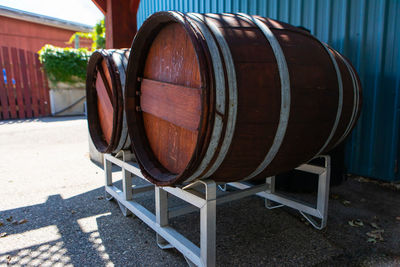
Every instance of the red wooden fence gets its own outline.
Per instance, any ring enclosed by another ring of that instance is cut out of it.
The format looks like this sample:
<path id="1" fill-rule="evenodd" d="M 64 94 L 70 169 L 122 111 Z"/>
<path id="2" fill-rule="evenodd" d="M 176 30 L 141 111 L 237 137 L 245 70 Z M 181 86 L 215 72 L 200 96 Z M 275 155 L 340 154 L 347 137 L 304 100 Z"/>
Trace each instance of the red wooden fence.
<path id="1" fill-rule="evenodd" d="M 0 120 L 29 118 L 46 116 L 50 115 L 50 105 L 48 84 L 47 79 L 42 69 L 36 53 L 15 48 L 11 48 L 2 46 L 0 50 Z"/>

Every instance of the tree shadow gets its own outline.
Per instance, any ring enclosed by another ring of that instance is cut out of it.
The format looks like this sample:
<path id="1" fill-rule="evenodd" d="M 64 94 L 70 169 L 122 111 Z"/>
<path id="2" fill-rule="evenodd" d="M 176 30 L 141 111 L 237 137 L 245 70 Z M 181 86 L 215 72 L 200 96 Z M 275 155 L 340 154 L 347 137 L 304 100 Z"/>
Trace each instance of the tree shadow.
<path id="1" fill-rule="evenodd" d="M 50 123 L 57 122 L 71 121 L 82 120 L 86 120 L 86 117 L 84 116 L 59 116 L 55 117 L 44 117 L 25 119 L 24 119 L 4 120 L 0 121 L 0 125 L 18 124 L 36 122 Z"/>
<path id="2" fill-rule="evenodd" d="M 317 231 L 303 221 L 298 213 L 288 209 L 266 210 L 262 199 L 254 196 L 217 206 L 217 265 L 222 266 L 234 265 L 239 266 L 252 265 L 257 266 L 333 264 L 338 257 L 343 264 L 361 264 L 379 255 L 384 255 L 389 262 L 400 261 L 398 242 L 400 235 L 397 222 L 389 219 L 399 212 L 398 193 L 372 184 L 361 184 L 351 179 L 344 184 L 334 189 L 333 193 L 339 195 L 339 199 L 331 199 L 328 227 L 322 231 Z M 103 266 L 113 264 L 117 266 L 186 266 L 185 260 L 177 250 L 160 250 L 155 241 L 155 232 L 139 219 L 135 217 L 124 217 L 115 201 L 107 201 L 104 197 L 104 188 L 100 187 L 88 192 L 65 199 L 60 195 L 50 195 L 45 203 L 1 211 L 0 216 L 5 225 L 0 228 L 0 232 L 7 232 L 9 235 L 0 239 L 3 244 L 0 249 L 0 265 L 12 264 L 19 265 L 44 265 Z M 170 224 L 195 244 L 199 244 L 199 212 L 194 212 L 171 220 Z M 385 230 L 385 241 L 374 244 L 366 242 L 366 232 L 374 230 L 367 224 L 374 220 L 373 215 L 378 217 L 377 224 Z M 154 194 L 150 192 L 135 198 L 151 211 L 154 204 Z M 347 222 L 355 218 L 363 219 L 365 226 L 358 228 L 351 227 Z M 11 215 L 14 220 L 27 219 L 26 223 L 18 225 L 6 221 Z M 347 207 L 340 203 L 344 199 L 350 200 L 353 206 Z M 171 199 L 171 206 L 182 204 L 175 199 Z M 43 238 L 53 230 L 52 238 Z M 356 202 L 363 197 L 369 199 L 365 202 Z M 120 188 L 119 181 L 114 184 Z M 312 197 L 308 193 L 305 198 Z M 13 246 L 14 241 L 19 243 Z"/>

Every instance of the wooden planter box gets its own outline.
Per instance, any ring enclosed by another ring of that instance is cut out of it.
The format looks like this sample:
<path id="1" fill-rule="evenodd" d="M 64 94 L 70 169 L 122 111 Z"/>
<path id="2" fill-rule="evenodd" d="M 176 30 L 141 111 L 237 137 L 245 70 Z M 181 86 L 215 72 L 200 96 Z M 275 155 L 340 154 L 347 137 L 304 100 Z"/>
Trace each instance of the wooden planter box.
<path id="1" fill-rule="evenodd" d="M 84 115 L 85 115 L 85 96 L 86 92 L 84 83 L 77 83 L 72 85 L 64 83 L 50 83 L 50 96 L 51 114 L 54 116 Z"/>

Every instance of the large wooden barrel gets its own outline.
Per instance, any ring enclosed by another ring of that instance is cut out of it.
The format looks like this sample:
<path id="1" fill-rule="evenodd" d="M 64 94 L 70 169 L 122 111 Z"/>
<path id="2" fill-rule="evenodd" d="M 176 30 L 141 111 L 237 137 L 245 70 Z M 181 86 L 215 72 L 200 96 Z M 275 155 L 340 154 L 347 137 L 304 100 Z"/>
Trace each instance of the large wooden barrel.
<path id="1" fill-rule="evenodd" d="M 86 86 L 88 126 L 90 135 L 97 150 L 103 153 L 115 153 L 124 149 L 130 149 L 130 140 L 127 127 L 125 112 L 123 107 L 124 103 L 123 99 L 125 87 L 126 73 L 126 69 L 130 52 L 129 48 L 119 50 L 98 50 L 93 53 L 88 64 Z"/>
<path id="2" fill-rule="evenodd" d="M 137 53 L 131 55 L 128 62 L 125 102 L 129 132 L 137 159 L 144 175 L 157 185 L 169 185 L 184 184 L 199 179 L 211 178 L 218 182 L 225 182 L 263 178 L 290 170 L 320 154 L 324 154 L 341 142 L 351 131 L 360 113 L 361 97 L 361 86 L 355 70 L 343 56 L 302 29 L 271 19 L 243 14 L 205 14 L 170 12 L 159 12 L 147 19 L 138 32 L 131 46 Z"/>

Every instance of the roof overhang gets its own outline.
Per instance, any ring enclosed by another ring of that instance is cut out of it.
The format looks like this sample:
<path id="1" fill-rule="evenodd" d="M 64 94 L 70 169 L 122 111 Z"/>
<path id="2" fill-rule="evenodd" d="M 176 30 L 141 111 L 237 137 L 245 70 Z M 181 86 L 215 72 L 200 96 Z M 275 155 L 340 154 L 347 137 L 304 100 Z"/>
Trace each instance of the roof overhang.
<path id="1" fill-rule="evenodd" d="M 107 4 L 106 0 L 92 0 L 93 3 L 100 9 L 103 14 L 106 14 L 107 10 Z"/>
<path id="2" fill-rule="evenodd" d="M 29 12 L 11 8 L 0 5 L 0 16 L 2 16 L 20 20 L 41 24 L 73 31 L 82 32 L 88 32 L 92 31 L 93 27 L 88 25 L 73 22 L 42 15 Z"/>

